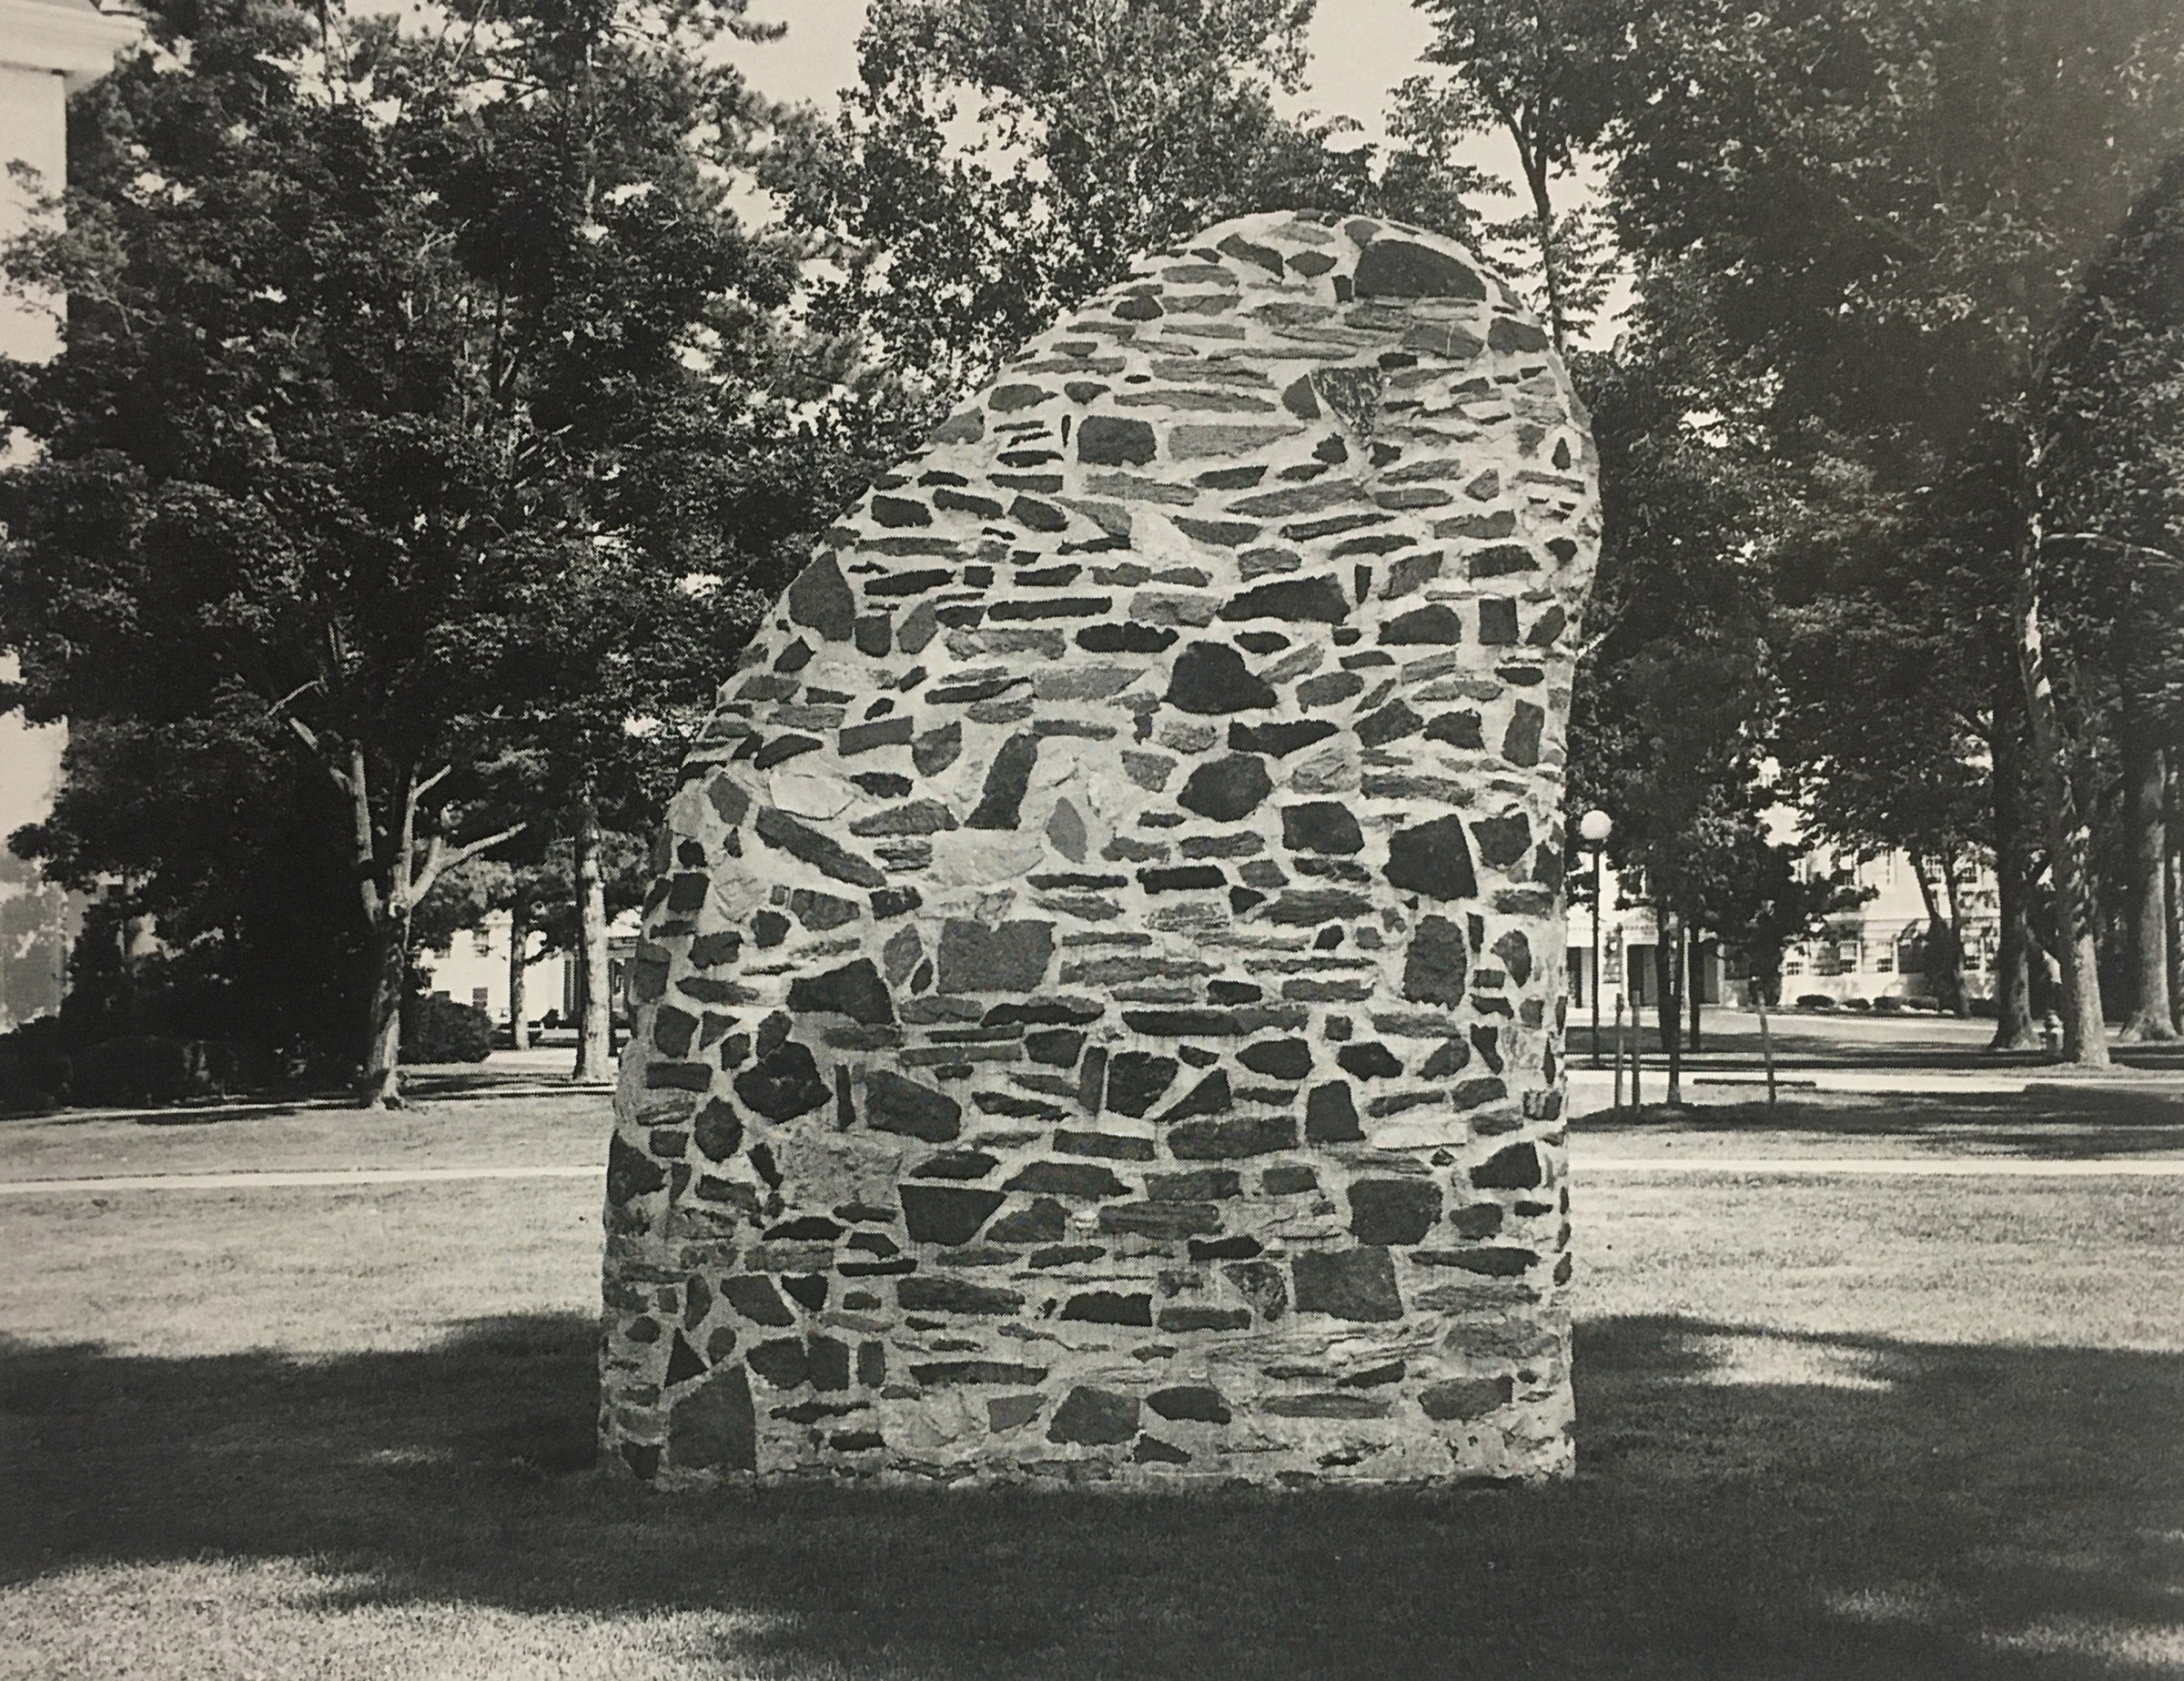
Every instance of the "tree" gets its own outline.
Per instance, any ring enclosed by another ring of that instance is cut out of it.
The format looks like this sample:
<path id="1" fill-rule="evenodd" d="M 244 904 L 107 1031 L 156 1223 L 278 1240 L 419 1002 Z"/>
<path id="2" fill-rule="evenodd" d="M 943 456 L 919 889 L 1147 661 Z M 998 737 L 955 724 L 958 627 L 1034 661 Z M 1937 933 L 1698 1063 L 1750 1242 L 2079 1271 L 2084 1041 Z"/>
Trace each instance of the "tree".
<path id="1" fill-rule="evenodd" d="M 874 0 L 859 44 L 859 76 L 837 121 L 810 116 L 784 126 L 768 176 L 792 218 L 836 268 L 811 295 L 818 319 L 866 329 L 868 349 L 903 375 L 905 440 L 955 394 L 979 385 L 1001 359 L 1073 305 L 1120 278 L 1141 253 L 1172 248 L 1210 222 L 1279 205 L 1353 208 L 1370 193 L 1367 157 L 1328 148 L 1336 124 L 1285 120 L 1272 95 L 1299 86 L 1311 0 Z"/>
<path id="2" fill-rule="evenodd" d="M 1566 350 L 1584 333 L 1604 301 L 1618 259 L 1605 219 L 1592 204 L 1557 208 L 1554 187 L 1574 175 L 1581 152 L 1599 142 L 1613 117 L 1619 95 L 1617 65 L 1627 32 L 1626 7 L 1616 0 L 1551 0 L 1518 8 L 1487 0 L 1416 0 L 1434 20 L 1437 33 L 1424 57 L 1451 70 L 1447 78 L 1410 77 L 1396 88 L 1391 129 L 1420 154 L 1452 154 L 1454 143 L 1471 135 L 1499 131 L 1513 145 L 1528 202 L 1522 214 L 1491 228 L 1516 275 L 1537 281 L 1535 304 L 1557 349 Z"/>
<path id="3" fill-rule="evenodd" d="M 2177 1037 L 2176 999 L 2170 989 L 2172 919 L 2167 901 L 2169 776 L 2184 734 L 2184 157 L 2172 161 L 2140 200 L 2088 277 L 2084 291 L 2058 336 L 2040 395 L 2048 431 L 2049 546 L 2061 553 L 2068 628 L 2084 666 L 2106 670 L 2115 684 L 2115 734 L 2121 761 L 2127 859 L 2124 925 L 2130 994 L 2126 1038 L 2165 1039 Z"/>
<path id="4" fill-rule="evenodd" d="M 785 532 L 812 524 L 808 467 L 772 479 L 798 428 L 763 379 L 795 362 L 767 329 L 793 279 L 788 252 L 744 233 L 726 209 L 731 175 L 759 113 L 734 76 L 703 60 L 711 35 L 740 25 L 741 1 L 563 11 L 545 1 L 515 14 L 462 12 L 430 31 L 385 16 L 243 4 L 155 11 L 148 49 L 85 96 L 72 137 L 68 228 L 20 242 L 10 269 L 74 299 L 60 358 L 0 372 L 0 407 L 44 451 L 0 478 L 0 643 L 20 655 L 24 679 L 0 697 L 35 719 L 116 720 L 159 731 L 217 719 L 239 744 L 284 733 L 334 789 L 374 971 L 362 1096 L 396 1101 L 399 1017 L 417 907 L 446 870 L 491 851 L 530 821 L 544 766 L 582 823 L 599 768 L 561 724 L 581 693 L 592 736 L 639 726 L 674 697 L 602 674 L 681 666 L 688 702 L 770 579 L 793 568 Z M 533 650 L 567 623 L 557 604 L 577 592 L 684 611 L 663 623 L 621 616 L 541 699 Z M 765 510 L 746 533 L 693 542 L 690 521 L 730 508 Z"/>
<path id="5" fill-rule="evenodd" d="M 1985 437 L 2013 441 L 2012 542 L 1991 563 L 2015 582 L 2015 634 L 2034 764 L 2038 766 L 2062 949 L 2069 1054 L 2088 1064 L 2105 1063 L 2084 816 L 2066 766 L 2075 749 L 2064 734 L 2070 673 L 2058 670 L 2048 641 L 2043 440 L 2031 402 L 2041 350 L 2087 261 L 2184 130 L 2178 72 L 2184 19 L 2159 0 L 2107 0 L 2072 8 L 1981 0 L 1850 0 L 1842 5 L 1683 0 L 1641 18 L 1616 136 L 1613 187 L 1619 229 L 1632 249 L 1703 267 L 1712 278 L 1724 339 L 1771 387 L 1774 427 L 1786 440 L 1814 423 L 1856 440 L 1885 489 L 1936 484 Z"/>

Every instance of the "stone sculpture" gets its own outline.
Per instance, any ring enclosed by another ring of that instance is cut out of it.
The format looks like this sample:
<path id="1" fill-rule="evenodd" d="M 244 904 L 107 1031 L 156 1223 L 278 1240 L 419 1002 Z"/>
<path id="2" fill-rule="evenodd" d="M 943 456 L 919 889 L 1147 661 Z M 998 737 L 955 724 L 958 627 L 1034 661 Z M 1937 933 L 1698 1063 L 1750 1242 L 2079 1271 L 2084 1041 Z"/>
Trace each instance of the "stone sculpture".
<path id="1" fill-rule="evenodd" d="M 893 1481 L 1398 1482 L 1550 1476 L 1572 1465 L 1562 1091 L 1562 749 L 1578 617 L 1598 543 L 1595 463 L 1582 412 L 1541 328 L 1461 248 L 1402 225 L 1287 212 L 1231 221 L 1164 255 L 1039 339 L 834 527 L 743 654 L 672 804 L 631 984 L 639 1003 L 608 1166 L 602 1437 L 610 1460 L 651 1481 L 830 1475 Z"/>

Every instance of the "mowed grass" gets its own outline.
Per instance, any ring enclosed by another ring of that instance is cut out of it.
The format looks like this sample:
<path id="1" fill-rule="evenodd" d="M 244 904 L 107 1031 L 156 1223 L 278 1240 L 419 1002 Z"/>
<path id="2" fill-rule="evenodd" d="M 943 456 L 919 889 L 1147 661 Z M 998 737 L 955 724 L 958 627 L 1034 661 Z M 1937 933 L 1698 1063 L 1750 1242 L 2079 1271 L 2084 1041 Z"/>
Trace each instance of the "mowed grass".
<path id="1" fill-rule="evenodd" d="M 591 1473 L 598 1186 L 569 1180 L 225 1191 L 100 1191 L 0 1198 L 0 1676 L 2144 1676 L 2184 1672 L 2184 1181 L 1586 1177 L 1583 1155 L 1635 1153 L 1631 1136 L 1579 1145 L 1581 1475 L 1547 1490 L 1172 1497 L 808 1489 L 658 1498 Z M 597 1098 L 451 1103 L 396 1123 L 445 1127 L 436 1160 L 558 1160 L 598 1119 Z M 189 1143 L 189 1168 L 314 1163 L 282 1118 L 209 1123 Z M 1671 1125 L 1646 1123 L 1647 1149 L 1681 1149 Z M 339 1135 L 320 1139 L 315 1165 L 345 1165 Z"/>

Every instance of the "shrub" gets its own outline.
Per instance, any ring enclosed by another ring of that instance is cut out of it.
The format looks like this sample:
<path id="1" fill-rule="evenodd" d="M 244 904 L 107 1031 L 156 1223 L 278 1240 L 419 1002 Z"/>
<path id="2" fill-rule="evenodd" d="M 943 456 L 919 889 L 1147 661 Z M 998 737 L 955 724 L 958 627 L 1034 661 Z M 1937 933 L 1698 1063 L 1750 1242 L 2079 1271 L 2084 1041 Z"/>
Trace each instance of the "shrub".
<path id="1" fill-rule="evenodd" d="M 1797 1008 L 1815 1010 L 1832 1011 L 1837 1008 L 1836 1001 L 1829 995 L 1807 994 L 1798 996 L 1796 1002 Z"/>
<path id="2" fill-rule="evenodd" d="M 1894 995 L 1876 997 L 1871 1005 L 1876 1013 L 1891 1015 L 1904 1013 L 1907 1007 L 1904 998 Z"/>
<path id="3" fill-rule="evenodd" d="M 56 1108 L 67 1099 L 73 1073 L 73 1060 L 66 1049 L 59 1018 L 48 1016 L 37 1018 L 0 1036 L 0 1113 L 35 1113 Z"/>
<path id="4" fill-rule="evenodd" d="M 267 1083 L 262 1057 L 231 1042 L 157 1035 L 135 1035 L 108 1038 L 76 1054 L 68 1100 L 86 1106 L 149 1105 L 221 1096 Z"/>
<path id="5" fill-rule="evenodd" d="M 484 1061 L 492 1048 L 493 1028 L 486 1011 L 440 995 L 411 997 L 403 1012 L 400 1061 L 407 1064 Z"/>
<path id="6" fill-rule="evenodd" d="M 1858 997 L 1849 997 L 1842 1001 L 1841 1008 L 1848 1011 L 1871 1014 L 1875 1007 L 1871 1000 Z"/>

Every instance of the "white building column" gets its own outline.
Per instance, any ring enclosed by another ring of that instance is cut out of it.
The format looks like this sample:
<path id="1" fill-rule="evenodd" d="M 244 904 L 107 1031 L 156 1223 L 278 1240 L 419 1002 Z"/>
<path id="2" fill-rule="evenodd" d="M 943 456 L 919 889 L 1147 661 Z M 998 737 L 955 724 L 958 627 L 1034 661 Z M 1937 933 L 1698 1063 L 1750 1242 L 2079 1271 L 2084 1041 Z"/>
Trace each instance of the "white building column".
<path id="1" fill-rule="evenodd" d="M 101 13 L 85 0 L 0 0 L 0 241 L 30 228 L 36 200 L 66 187 L 67 95 L 108 71 L 116 54 L 138 35 L 136 19 Z M 45 920 L 28 867 L 0 853 L 0 1029 L 58 1006 L 60 980 L 54 941 L 39 926 Z M 0 841 L 15 829 L 48 814 L 65 734 L 58 726 L 31 730 L 14 714 L 0 717 Z M 20 360 L 49 359 L 60 349 L 63 301 L 0 296 L 0 354 Z M 37 190 L 27 192 L 15 181 L 10 167 L 19 161 L 37 171 Z M 0 460 L 14 459 L 23 443 L 14 436 L 0 441 Z"/>

